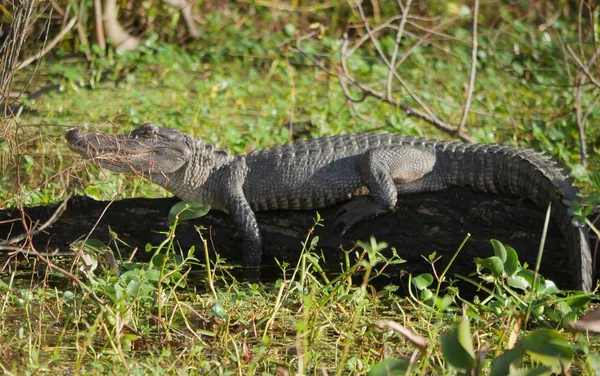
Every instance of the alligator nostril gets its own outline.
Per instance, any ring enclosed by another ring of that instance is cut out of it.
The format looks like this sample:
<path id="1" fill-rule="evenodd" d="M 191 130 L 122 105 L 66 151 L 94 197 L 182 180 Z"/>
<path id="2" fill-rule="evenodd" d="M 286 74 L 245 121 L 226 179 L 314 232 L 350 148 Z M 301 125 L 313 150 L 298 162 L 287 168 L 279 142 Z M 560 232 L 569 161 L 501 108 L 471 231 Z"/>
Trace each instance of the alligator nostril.
<path id="1" fill-rule="evenodd" d="M 82 139 L 83 137 L 82 133 L 76 128 L 71 128 L 66 132 L 65 136 L 66 140 L 70 143 L 76 143 Z"/>

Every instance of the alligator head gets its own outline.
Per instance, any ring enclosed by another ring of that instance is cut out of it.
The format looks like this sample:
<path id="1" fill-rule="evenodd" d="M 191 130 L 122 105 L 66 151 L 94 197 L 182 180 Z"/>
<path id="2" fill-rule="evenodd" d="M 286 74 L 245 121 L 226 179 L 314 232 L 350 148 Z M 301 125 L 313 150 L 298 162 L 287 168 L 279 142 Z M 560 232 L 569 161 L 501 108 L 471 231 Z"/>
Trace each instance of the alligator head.
<path id="1" fill-rule="evenodd" d="M 191 159 L 195 149 L 195 139 L 176 130 L 158 127 L 152 123 L 147 123 L 127 134 L 113 136 L 96 133 L 84 134 L 75 128 L 68 130 L 65 136 L 70 149 L 85 157 L 92 159 L 101 166 L 115 172 L 132 172 L 138 174 L 153 174 L 157 173 L 168 176 L 180 169 Z"/>
<path id="2" fill-rule="evenodd" d="M 228 150 L 219 148 L 211 144 L 206 144 L 199 138 L 192 137 L 174 129 L 159 127 L 149 122 L 126 134 L 120 135 L 108 135 L 97 133 L 84 134 L 75 128 L 68 130 L 65 136 L 70 149 L 98 164 L 102 167 L 115 172 L 132 172 L 164 187 L 181 198 L 188 200 L 198 200 L 200 188 L 204 185 L 213 170 L 228 162 L 233 158 Z"/>

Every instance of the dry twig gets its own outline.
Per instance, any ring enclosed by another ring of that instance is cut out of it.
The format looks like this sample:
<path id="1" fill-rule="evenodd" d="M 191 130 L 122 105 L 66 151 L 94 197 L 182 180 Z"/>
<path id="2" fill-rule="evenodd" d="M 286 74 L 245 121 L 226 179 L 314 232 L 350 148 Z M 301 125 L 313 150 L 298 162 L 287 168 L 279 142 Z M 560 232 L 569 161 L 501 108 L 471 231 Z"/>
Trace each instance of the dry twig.
<path id="1" fill-rule="evenodd" d="M 461 134 L 461 129 L 465 126 L 467 119 L 472 99 L 475 83 L 476 70 L 477 62 L 478 40 L 478 32 L 477 34 L 478 26 L 479 0 L 474 0 L 473 21 L 473 43 L 472 52 L 471 67 L 470 78 L 466 100 L 463 113 L 457 129 L 457 134 Z"/>
<path id="2" fill-rule="evenodd" d="M 74 16 L 61 31 L 57 34 L 55 38 L 50 41 L 44 48 L 34 55 L 24 60 L 23 62 L 19 63 L 16 69 L 21 69 L 27 66 L 33 62 L 39 59 L 48 53 L 57 43 L 61 41 L 64 37 L 75 25 L 78 19 L 78 16 Z"/>
<path id="3" fill-rule="evenodd" d="M 297 38 L 294 51 L 301 54 L 310 60 L 317 67 L 328 74 L 337 77 L 346 98 L 352 103 L 361 102 L 369 96 L 403 110 L 410 117 L 416 117 L 453 136 L 458 137 L 466 142 L 473 142 L 472 138 L 466 134 L 461 127 L 456 127 L 440 119 L 426 102 L 416 94 L 399 74 L 399 67 L 416 48 L 427 41 L 430 35 L 439 35 L 439 30 L 444 26 L 440 25 L 432 29 L 427 29 L 426 34 L 419 39 L 405 51 L 400 59 L 400 43 L 405 35 L 411 35 L 406 32 L 405 27 L 408 23 L 410 0 L 404 6 L 400 0 L 399 4 L 402 14 L 390 18 L 379 25 L 371 27 L 360 1 L 354 2 L 367 33 L 355 41 L 351 47 L 346 34 L 340 50 L 340 64 L 338 72 L 332 72 L 313 56 L 305 52 L 301 45 L 303 41 L 312 37 L 314 33 Z M 348 65 L 348 59 L 356 53 L 367 41 L 370 41 L 377 53 L 378 58 L 386 65 L 388 73 L 383 91 L 377 90 L 374 85 L 361 82 L 355 78 Z M 396 42 L 393 51 L 389 57 L 384 53 L 376 34 L 386 29 L 392 29 L 396 31 Z M 393 95 L 394 91 L 394 79 L 423 110 L 413 108 Z M 355 89 L 358 94 L 353 93 L 350 89 Z M 398 21 L 398 26 L 393 24 Z"/>
<path id="4" fill-rule="evenodd" d="M 57 221 L 59 217 L 63 214 L 66 209 L 68 201 L 71 197 L 73 193 L 69 193 L 63 201 L 57 208 L 49 219 L 41 225 L 34 224 L 32 228 L 19 235 L 15 236 L 4 241 L 0 241 L 0 250 L 3 246 L 10 245 L 17 243 L 27 238 L 34 236 L 47 228 Z"/>

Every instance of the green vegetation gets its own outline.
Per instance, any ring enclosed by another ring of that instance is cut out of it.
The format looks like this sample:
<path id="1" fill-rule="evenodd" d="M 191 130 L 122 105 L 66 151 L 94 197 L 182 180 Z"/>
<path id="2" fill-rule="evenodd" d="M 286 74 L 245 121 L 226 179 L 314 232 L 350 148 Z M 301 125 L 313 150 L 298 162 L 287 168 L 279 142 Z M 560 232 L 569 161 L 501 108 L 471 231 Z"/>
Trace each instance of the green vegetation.
<path id="1" fill-rule="evenodd" d="M 84 41 L 74 28 L 38 65 L 32 64 L 14 73 L 13 90 L 31 93 L 57 84 L 43 95 L 10 103 L 15 112 L 2 120 L 0 192 L 1 208 L 59 202 L 70 191 L 100 199 L 166 196 L 167 192 L 136 177 L 111 174 L 72 156 L 61 137 L 72 125 L 120 133 L 148 121 L 184 130 L 239 153 L 300 138 L 373 130 L 450 139 L 457 135 L 480 142 L 495 142 L 544 149 L 564 162 L 584 191 L 586 213 L 600 202 L 600 129 L 596 126 L 599 116 L 598 8 L 588 9 L 588 2 L 482 2 L 479 6 L 475 76 L 471 85 L 474 3 L 433 1 L 411 6 L 400 44 L 396 43 L 401 21 L 398 17 L 370 43 L 359 9 L 374 28 L 401 13 L 396 2 L 365 2 L 360 10 L 353 2 L 333 1 L 317 7 L 306 1 L 227 3 L 205 1 L 195 10 L 201 14 L 200 39 L 179 44 L 182 30 L 177 11 L 158 12 L 164 5 L 151 2 L 141 4 L 143 22 L 128 13 L 122 16 L 131 28 L 138 24 L 144 41 L 135 51 L 121 52 Z M 376 291 L 370 283 L 390 265 L 402 263 L 401 252 L 385 258 L 380 252 L 388 246 L 373 240 L 348 257 L 341 274 L 333 277 L 321 269 L 317 239 L 308 228 L 303 254 L 297 265 L 281 264 L 282 278 L 273 285 L 235 281 L 226 261 L 208 261 L 209 243 L 200 241 L 196 249 L 178 249 L 175 233 L 178 223 L 204 211 L 190 214 L 178 205 L 169 219 L 172 224 L 163 243 L 148 245 L 149 263 L 122 254 L 118 231 L 110 245 L 91 239 L 71 246 L 83 251 L 76 260 L 1 254 L 0 305 L 0 366 L 6 374 L 74 373 L 79 374 L 354 374 L 384 375 L 425 374 L 600 374 L 599 335 L 574 332 L 597 326 L 597 317 L 573 323 L 598 302 L 579 292 L 564 292 L 520 263 L 517 251 L 492 240 L 494 254 L 474 261 L 472 276 L 454 276 L 436 268 L 436 255 L 424 256 L 433 272 L 410 277 L 408 296 L 402 296 L 395 285 Z M 90 13 L 79 25 L 91 33 L 93 4 L 63 2 L 62 11 Z M 406 114 L 403 105 L 424 112 L 423 104 L 452 130 Z M 23 59 L 42 49 L 32 35 L 21 53 Z M 390 84 L 388 67 L 378 50 L 400 65 Z M 360 86 L 383 93 L 383 97 L 363 96 Z M 33 30 L 43 31 L 46 17 L 36 19 Z M 480 287 L 473 297 L 460 293 L 473 286 Z M 465 102 L 471 87 L 474 91 L 465 116 Z M 51 24 L 51 39 L 62 25 Z M 582 145 L 587 146 L 587 159 L 582 159 Z M 198 229 L 201 240 L 206 230 Z"/>

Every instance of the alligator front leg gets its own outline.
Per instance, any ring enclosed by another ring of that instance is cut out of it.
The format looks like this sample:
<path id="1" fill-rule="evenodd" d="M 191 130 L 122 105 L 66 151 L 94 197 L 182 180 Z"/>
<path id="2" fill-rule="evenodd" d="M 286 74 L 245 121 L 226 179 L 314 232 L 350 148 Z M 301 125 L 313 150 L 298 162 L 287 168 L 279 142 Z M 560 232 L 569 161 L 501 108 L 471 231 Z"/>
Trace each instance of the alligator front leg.
<path id="1" fill-rule="evenodd" d="M 237 228 L 242 232 L 244 248 L 243 251 L 243 261 L 245 266 L 260 266 L 262 254 L 262 241 L 255 214 L 251 208 L 247 200 L 243 191 L 243 187 L 248 170 L 245 159 L 240 159 L 232 162 L 227 168 L 223 181 L 228 199 L 228 210 L 233 218 Z"/>
<path id="2" fill-rule="evenodd" d="M 432 173 L 435 162 L 435 155 L 428 150 L 405 145 L 397 145 L 372 149 L 364 153 L 360 161 L 361 178 L 363 183 L 369 190 L 369 195 L 362 196 L 355 198 L 341 208 L 336 215 L 334 227 L 341 230 L 342 235 L 351 227 L 358 222 L 381 215 L 393 209 L 396 205 L 398 192 L 404 192 L 419 191 L 423 189 L 423 178 L 427 173 Z"/>
<path id="3" fill-rule="evenodd" d="M 237 227 L 242 231 L 244 247 L 243 252 L 243 261 L 245 266 L 258 266 L 261 264 L 262 250 L 262 240 L 256 218 L 246 199 L 243 195 L 236 195 L 230 199 L 231 205 L 231 212 Z"/>

